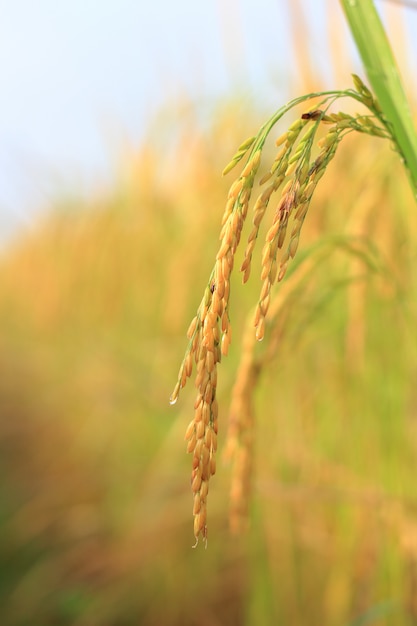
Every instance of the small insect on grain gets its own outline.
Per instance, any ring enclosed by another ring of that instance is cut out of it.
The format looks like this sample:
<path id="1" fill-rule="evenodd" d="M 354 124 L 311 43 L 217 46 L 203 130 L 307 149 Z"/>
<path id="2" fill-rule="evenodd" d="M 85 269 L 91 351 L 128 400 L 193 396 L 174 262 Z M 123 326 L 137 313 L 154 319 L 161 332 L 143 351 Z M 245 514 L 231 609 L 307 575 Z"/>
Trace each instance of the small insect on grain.
<path id="1" fill-rule="evenodd" d="M 323 114 L 323 111 L 319 109 L 311 111 L 307 112 L 306 112 L 301 115 L 301 119 L 306 120 L 311 120 L 316 121 L 314 120 L 320 119 Z"/>

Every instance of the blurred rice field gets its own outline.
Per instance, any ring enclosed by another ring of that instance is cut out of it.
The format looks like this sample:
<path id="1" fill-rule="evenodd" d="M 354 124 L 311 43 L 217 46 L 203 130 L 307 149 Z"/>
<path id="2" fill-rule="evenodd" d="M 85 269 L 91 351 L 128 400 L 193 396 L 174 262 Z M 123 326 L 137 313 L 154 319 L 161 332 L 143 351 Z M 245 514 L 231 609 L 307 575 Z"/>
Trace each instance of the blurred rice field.
<path id="1" fill-rule="evenodd" d="M 397 156 L 386 144 L 364 137 L 349 137 L 318 187 L 301 237 L 300 258 L 284 281 L 295 286 L 282 301 L 278 338 L 256 391 L 256 455 L 249 531 L 234 537 L 228 527 L 230 468 L 220 462 L 210 487 L 208 549 L 193 549 L 189 456 L 185 455 L 184 432 L 193 411 L 194 393 L 190 384 L 174 408 L 168 403 L 186 343 L 185 333 L 205 287 L 217 248 L 220 218 L 231 177 L 222 180 L 219 173 L 241 141 L 259 127 L 264 113 L 233 102 L 216 109 L 211 126 L 203 131 L 190 110 L 169 152 L 151 143 L 125 158 L 116 188 L 85 205 L 63 202 L 41 220 L 35 231 L 17 240 L 2 254 L 0 266 L 0 520 L 0 623 L 8 626 L 57 625 L 96 626 L 198 626 L 285 624 L 306 626 L 417 625 L 417 208 Z M 224 447 L 230 394 L 239 360 L 240 342 L 248 314 L 256 303 L 261 283 L 255 266 L 249 283 L 243 287 L 237 272 L 232 285 L 233 345 L 219 372 L 220 448 Z M 308 275 L 299 281 L 303 256 L 311 263 Z M 260 360 L 274 331 L 257 348 Z"/>

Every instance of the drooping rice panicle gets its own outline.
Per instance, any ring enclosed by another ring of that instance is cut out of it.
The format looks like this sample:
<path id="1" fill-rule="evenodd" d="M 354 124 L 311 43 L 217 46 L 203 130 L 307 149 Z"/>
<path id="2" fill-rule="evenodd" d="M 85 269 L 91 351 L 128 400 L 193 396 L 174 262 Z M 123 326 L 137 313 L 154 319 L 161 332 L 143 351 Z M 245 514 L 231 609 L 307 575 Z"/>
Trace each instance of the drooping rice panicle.
<path id="1" fill-rule="evenodd" d="M 354 76 L 355 90 L 323 92 L 300 97 L 281 108 L 260 130 L 258 134 L 243 142 L 222 174 L 227 174 L 247 155 L 247 159 L 240 174 L 230 187 L 221 223 L 220 242 L 214 266 L 202 300 L 187 332 L 189 341 L 170 402 L 174 404 L 191 373 L 195 362 L 197 395 L 194 407 L 195 413 L 186 431 L 187 451 L 193 455 L 191 481 L 193 499 L 194 533 L 197 545 L 200 536 L 207 543 L 207 500 L 210 478 L 215 472 L 218 428 L 217 377 L 217 366 L 223 355 L 227 355 L 231 339 L 231 328 L 229 312 L 230 290 L 230 279 L 248 208 L 265 141 L 275 124 L 293 107 L 314 98 L 317 103 L 302 113 L 276 141 L 279 150 L 271 166 L 259 181 L 261 185 L 268 184 L 258 196 L 254 204 L 251 230 L 249 234 L 241 267 L 244 283 L 249 278 L 253 253 L 262 223 L 273 194 L 281 192 L 273 216 L 272 223 L 266 233 L 262 254 L 261 278 L 262 286 L 255 314 L 256 340 L 263 340 L 273 284 L 284 278 L 289 262 L 297 253 L 301 229 L 317 184 L 336 152 L 339 143 L 346 134 L 354 131 L 393 140 L 389 125 L 384 119 L 378 104 L 362 81 Z M 251 470 L 252 424 L 251 394 L 257 377 L 249 359 L 239 372 L 237 390 L 232 403 L 232 415 L 241 417 L 235 419 L 235 442 L 239 440 L 239 445 L 229 444 L 229 451 L 235 449 L 237 470 L 232 495 L 236 516 L 246 508 L 242 491 L 248 488 Z M 328 109 L 340 97 L 350 97 L 367 107 L 370 113 L 353 115 L 341 112 L 333 113 Z M 326 135 L 316 142 L 317 131 L 323 124 L 330 126 Z M 288 232 L 288 243 L 284 250 Z"/>
<path id="2" fill-rule="evenodd" d="M 233 462 L 231 479 L 229 517 L 231 530 L 235 533 L 240 531 L 243 527 L 247 525 L 249 504 L 251 491 L 251 482 L 253 463 L 254 431 L 254 420 L 253 391 L 256 385 L 260 369 L 254 357 L 253 345 L 254 339 L 252 327 L 248 324 L 242 344 L 242 352 L 239 366 L 232 392 L 232 397 L 229 414 L 229 423 L 224 454 L 224 460 Z"/>
<path id="3" fill-rule="evenodd" d="M 303 282 L 307 280 L 315 262 L 309 257 L 299 268 L 292 281 L 285 283 L 272 300 L 267 323 L 272 329 L 267 346 L 260 355 L 256 350 L 256 338 L 253 332 L 252 316 L 248 317 L 243 337 L 239 363 L 234 384 L 232 389 L 227 432 L 223 458 L 232 465 L 230 492 L 229 521 L 232 533 L 237 533 L 247 528 L 249 521 L 249 508 L 252 490 L 255 448 L 255 418 L 254 393 L 260 376 L 268 363 L 274 359 L 279 349 L 279 338 L 285 326 L 286 319 L 291 316 L 291 306 L 293 306 L 294 294 Z"/>
<path id="4" fill-rule="evenodd" d="M 197 392 L 194 417 L 186 430 L 187 451 L 193 454 L 191 485 L 193 497 L 194 533 L 197 545 L 200 536 L 207 542 L 207 499 L 210 477 L 215 473 L 216 463 L 218 406 L 216 397 L 217 381 L 217 364 L 221 361 L 221 354 L 227 354 L 231 338 L 231 328 L 229 314 L 230 276 L 233 269 L 234 258 L 247 212 L 254 178 L 260 163 L 261 151 L 255 150 L 250 156 L 241 174 L 230 188 L 222 221 L 219 249 L 211 276 L 202 301 L 188 331 L 189 344 L 179 372 L 178 380 L 170 400 L 174 403 L 191 372 L 193 359 L 196 364 L 196 381 Z"/>

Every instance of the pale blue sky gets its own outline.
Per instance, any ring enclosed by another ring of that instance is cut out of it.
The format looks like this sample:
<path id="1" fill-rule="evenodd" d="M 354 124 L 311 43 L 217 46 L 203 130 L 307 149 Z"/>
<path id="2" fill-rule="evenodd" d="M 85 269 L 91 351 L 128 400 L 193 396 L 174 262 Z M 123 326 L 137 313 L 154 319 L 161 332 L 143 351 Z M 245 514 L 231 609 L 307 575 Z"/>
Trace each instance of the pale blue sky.
<path id="1" fill-rule="evenodd" d="M 8 233 L 31 224 L 38 210 L 46 207 L 61 190 L 72 189 L 86 192 L 110 180 L 125 136 L 136 144 L 143 138 L 154 113 L 166 102 L 184 92 L 201 102 L 232 93 L 236 86 L 244 85 L 249 97 L 261 86 L 271 112 L 280 105 L 279 92 L 293 72 L 292 42 L 287 0 L 72 0 L 0 0 L 0 77 L 1 91 L 0 140 L 0 225 L 3 241 Z M 297 0 L 301 11 L 308 17 L 315 60 L 325 74 L 328 54 L 326 30 L 329 0 Z M 406 12 L 409 25 L 417 33 L 416 11 Z"/>

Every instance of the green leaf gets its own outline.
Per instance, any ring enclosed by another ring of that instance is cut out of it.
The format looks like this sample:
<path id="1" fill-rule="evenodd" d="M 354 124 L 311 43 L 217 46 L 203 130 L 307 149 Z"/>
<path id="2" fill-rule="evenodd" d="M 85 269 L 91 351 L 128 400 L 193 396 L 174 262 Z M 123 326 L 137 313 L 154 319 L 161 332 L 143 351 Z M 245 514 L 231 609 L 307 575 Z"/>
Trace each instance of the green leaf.
<path id="1" fill-rule="evenodd" d="M 417 196 L 417 136 L 411 114 L 395 60 L 383 26 L 374 5 L 373 0 L 341 0 L 341 4 L 345 13 L 351 32 L 365 67 L 368 79 L 381 107 L 385 119 L 388 123 L 408 172 L 413 191 Z"/>

